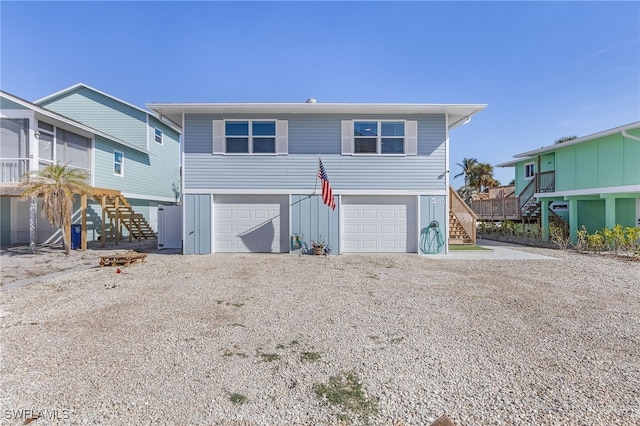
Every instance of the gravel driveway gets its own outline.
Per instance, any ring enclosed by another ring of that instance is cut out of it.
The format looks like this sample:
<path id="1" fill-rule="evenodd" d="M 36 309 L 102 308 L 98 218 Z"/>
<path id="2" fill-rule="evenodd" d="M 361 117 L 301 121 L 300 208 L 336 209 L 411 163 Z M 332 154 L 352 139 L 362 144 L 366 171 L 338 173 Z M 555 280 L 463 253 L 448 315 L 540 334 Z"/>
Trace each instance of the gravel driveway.
<path id="1" fill-rule="evenodd" d="M 3 424 L 21 424 L 29 415 L 44 417 L 32 424 L 48 423 L 47 415 L 65 423 L 306 425 L 327 424 L 426 425 L 445 413 L 458 425 L 640 425 L 640 262 L 540 249 L 521 249 L 560 258 L 555 260 L 447 260 L 408 255 L 349 255 L 326 257 L 287 255 L 226 255 L 192 256 L 150 254 L 144 264 L 123 268 L 96 268 L 2 292 L 0 388 Z M 337 388 L 337 399 L 329 390 Z"/>

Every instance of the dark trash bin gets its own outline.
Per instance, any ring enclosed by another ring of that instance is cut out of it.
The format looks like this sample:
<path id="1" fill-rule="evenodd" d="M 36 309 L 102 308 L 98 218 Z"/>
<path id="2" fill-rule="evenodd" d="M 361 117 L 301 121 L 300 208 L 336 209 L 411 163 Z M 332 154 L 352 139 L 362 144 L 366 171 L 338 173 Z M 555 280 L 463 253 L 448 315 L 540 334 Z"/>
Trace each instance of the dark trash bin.
<path id="1" fill-rule="evenodd" d="M 72 224 L 71 227 L 71 248 L 72 250 L 76 250 L 81 248 L 82 236 L 82 225 L 80 224 Z"/>

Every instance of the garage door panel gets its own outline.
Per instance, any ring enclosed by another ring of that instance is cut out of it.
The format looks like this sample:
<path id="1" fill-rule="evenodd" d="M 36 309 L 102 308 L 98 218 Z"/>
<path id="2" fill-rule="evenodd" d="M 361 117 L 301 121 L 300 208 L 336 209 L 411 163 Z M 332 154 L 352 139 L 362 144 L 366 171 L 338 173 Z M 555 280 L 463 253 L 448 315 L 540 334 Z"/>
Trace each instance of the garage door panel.
<path id="1" fill-rule="evenodd" d="M 343 219 L 343 252 L 417 252 L 416 229 L 416 202 L 415 197 L 385 196 L 343 196 L 343 206 L 344 210 Z"/>
<path id="2" fill-rule="evenodd" d="M 389 234 L 394 235 L 398 232 L 398 228 L 401 228 L 394 225 L 386 225 L 382 224 L 381 226 L 380 224 L 380 234 Z"/>
<path id="3" fill-rule="evenodd" d="M 371 234 L 375 235 L 378 233 L 377 230 L 377 226 L 375 225 L 362 225 L 361 230 L 362 234 Z"/>
<path id="4" fill-rule="evenodd" d="M 383 219 L 395 219 L 396 217 L 396 210 L 392 209 L 381 209 L 380 212 L 380 218 Z"/>
<path id="5" fill-rule="evenodd" d="M 374 209 L 363 209 L 361 215 L 362 219 L 376 219 L 378 215 L 378 211 L 377 211 Z"/>
<path id="6" fill-rule="evenodd" d="M 354 209 L 349 208 L 345 208 L 344 213 L 344 218 L 347 219 L 355 219 L 359 217 L 358 211 Z"/>
<path id="7" fill-rule="evenodd" d="M 233 217 L 233 213 L 231 210 L 225 209 L 220 209 L 218 213 L 218 216 L 221 218 L 225 219 L 229 219 Z"/>
<path id="8" fill-rule="evenodd" d="M 244 209 L 239 209 L 235 211 L 235 218 L 238 220 L 249 219 L 251 216 L 250 212 L 248 210 Z"/>
<path id="9" fill-rule="evenodd" d="M 214 223 L 215 241 L 216 252 L 278 252 L 289 248 L 280 243 L 284 240 L 282 232 L 288 229 L 288 203 L 284 197 L 272 196 L 263 196 L 219 195 L 214 197 L 215 213 Z M 280 213 L 284 209 L 284 216 Z"/>

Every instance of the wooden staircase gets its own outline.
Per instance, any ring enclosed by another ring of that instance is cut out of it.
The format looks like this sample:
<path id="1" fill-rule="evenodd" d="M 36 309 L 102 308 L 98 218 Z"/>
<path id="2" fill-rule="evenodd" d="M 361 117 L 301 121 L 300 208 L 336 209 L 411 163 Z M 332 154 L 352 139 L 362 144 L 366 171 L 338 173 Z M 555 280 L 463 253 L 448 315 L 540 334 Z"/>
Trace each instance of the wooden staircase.
<path id="1" fill-rule="evenodd" d="M 113 238 L 115 238 L 116 244 L 122 239 L 122 227 L 128 229 L 129 241 L 136 240 L 157 238 L 157 236 L 142 214 L 136 213 L 123 195 L 118 191 L 104 189 L 94 188 L 92 195 L 95 201 L 101 205 L 102 211 L 102 245 L 104 246 L 109 235 Z M 110 225 L 110 232 L 106 232 L 106 222 L 108 218 Z"/>
<path id="2" fill-rule="evenodd" d="M 454 212 L 451 209 L 449 212 L 449 244 L 476 244 L 472 237 L 465 229 L 457 218 Z"/>
<path id="3" fill-rule="evenodd" d="M 476 228 L 477 216 L 452 187 L 449 187 L 449 194 L 449 244 L 470 244 L 472 245 L 476 243 Z"/>

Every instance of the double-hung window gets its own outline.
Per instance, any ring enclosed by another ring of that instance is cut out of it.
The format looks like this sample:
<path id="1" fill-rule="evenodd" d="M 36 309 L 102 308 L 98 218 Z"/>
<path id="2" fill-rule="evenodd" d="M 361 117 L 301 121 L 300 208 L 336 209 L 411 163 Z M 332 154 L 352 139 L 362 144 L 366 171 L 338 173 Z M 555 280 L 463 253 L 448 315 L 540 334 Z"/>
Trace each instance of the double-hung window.
<path id="1" fill-rule="evenodd" d="M 354 147 L 354 154 L 405 154 L 405 121 L 371 121 L 354 121 L 353 127 Z"/>
<path id="2" fill-rule="evenodd" d="M 272 154 L 276 153 L 276 122 L 273 120 L 268 121 L 256 120 L 245 120 L 241 121 L 231 120 L 225 121 L 225 152 L 233 154 Z"/>
<path id="3" fill-rule="evenodd" d="M 123 176 L 124 170 L 123 171 L 124 165 L 124 156 L 122 152 L 114 150 L 113 153 L 113 160 L 114 158 L 113 167 L 114 175 L 119 176 Z"/>
<path id="4" fill-rule="evenodd" d="M 155 128 L 154 135 L 154 141 L 162 145 L 163 143 L 163 133 L 161 129 Z"/>
<path id="5" fill-rule="evenodd" d="M 531 163 L 526 163 L 524 166 L 524 175 L 525 179 L 529 180 L 533 178 L 535 175 L 535 163 L 533 162 L 529 162 Z"/>

